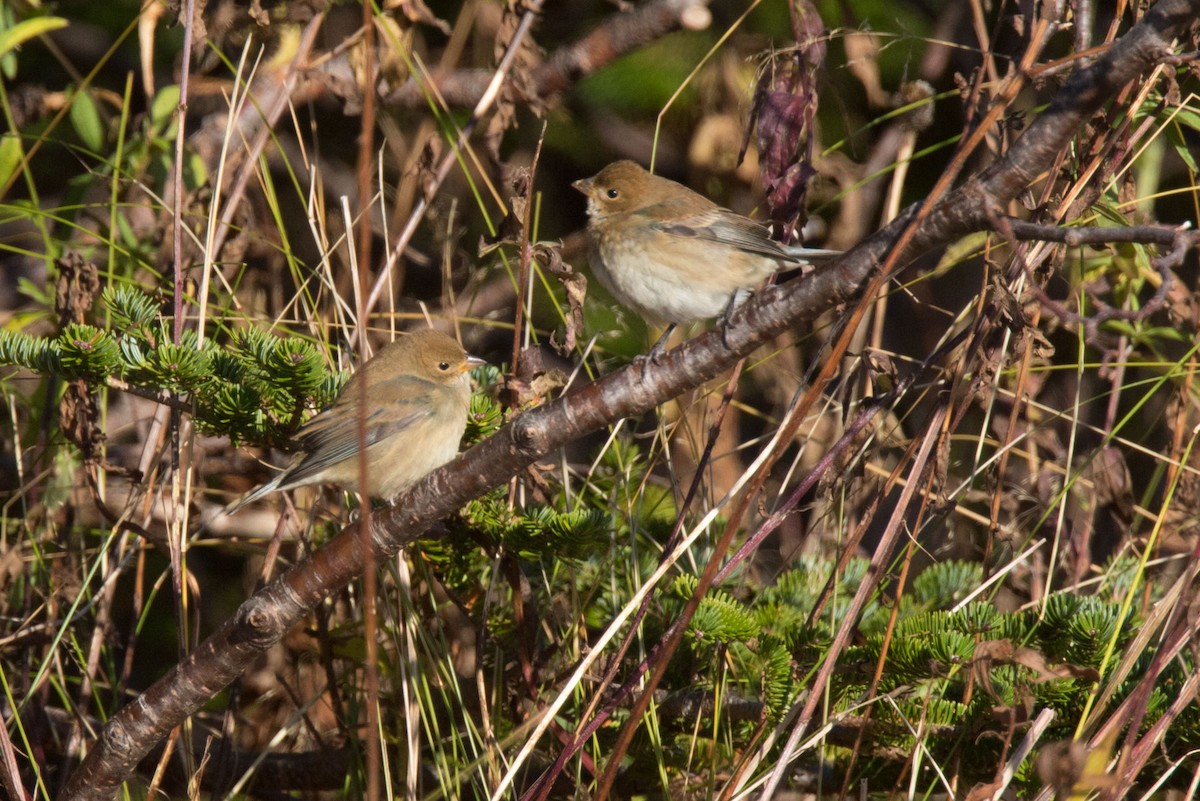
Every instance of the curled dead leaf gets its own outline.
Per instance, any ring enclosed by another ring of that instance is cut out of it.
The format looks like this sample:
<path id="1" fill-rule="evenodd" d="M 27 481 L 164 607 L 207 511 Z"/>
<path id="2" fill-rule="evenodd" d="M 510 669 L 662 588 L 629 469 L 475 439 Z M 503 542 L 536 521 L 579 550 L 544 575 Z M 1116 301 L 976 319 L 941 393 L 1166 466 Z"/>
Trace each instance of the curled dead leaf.
<path id="1" fill-rule="evenodd" d="M 795 47 L 770 53 L 760 69 L 742 155 L 746 150 L 750 132 L 757 129 L 762 179 L 771 218 L 783 226 L 781 234 L 784 241 L 796 241 L 806 219 L 805 200 L 809 182 L 814 175 L 812 129 L 818 103 L 817 72 L 825 57 L 826 47 L 823 20 L 809 0 L 793 0 L 790 7 Z"/>
<path id="2" fill-rule="evenodd" d="M 883 88 L 880 76 L 878 59 L 881 49 L 879 37 L 868 31 L 856 31 L 846 35 L 843 40 L 849 70 L 859 81 L 866 92 L 868 103 L 877 108 L 885 108 L 891 105 L 890 98 Z"/>
<path id="3" fill-rule="evenodd" d="M 518 360 L 518 374 L 506 376 L 499 397 L 501 403 L 510 408 L 523 409 L 541 404 L 547 400 L 551 392 L 565 386 L 567 377 L 563 370 L 546 366 L 543 353 L 537 348 L 529 348 L 522 351 Z"/>
<path id="4" fill-rule="evenodd" d="M 1113 786 L 1117 777 L 1108 774 L 1107 768 L 1119 730 L 1114 727 L 1109 735 L 1095 748 L 1090 748 L 1087 743 L 1079 741 L 1062 741 L 1049 744 L 1041 749 L 1036 764 L 1038 775 L 1045 784 L 1053 786 L 1059 798 L 1083 797 L 1094 791 Z"/>
<path id="5" fill-rule="evenodd" d="M 434 27 L 441 31 L 444 35 L 449 36 L 452 31 L 451 26 L 445 21 L 436 16 L 422 0 L 385 0 L 384 9 L 389 11 L 398 9 L 409 22 L 427 25 Z"/>
<path id="6" fill-rule="evenodd" d="M 1092 682 L 1099 681 L 1100 675 L 1098 671 L 1090 667 L 1073 665 L 1069 663 L 1051 664 L 1041 652 L 1025 647 L 1016 648 L 1010 660 L 1015 664 L 1021 665 L 1034 671 L 1037 675 L 1035 679 L 1035 683 L 1042 683 L 1058 679 L 1072 678 Z"/>
<path id="7" fill-rule="evenodd" d="M 58 314 L 60 327 L 71 323 L 84 323 L 85 313 L 91 309 L 100 291 L 100 281 L 97 265 L 85 260 L 78 252 L 70 251 L 55 261 L 60 274 L 55 287 L 55 309 Z"/>
<path id="8" fill-rule="evenodd" d="M 932 100 L 935 94 L 935 90 L 927 81 L 917 80 L 904 83 L 891 99 L 893 106 L 897 108 L 913 106 L 900 120 L 912 130 L 918 132 L 924 130 L 931 126 L 934 120 L 934 106 Z"/>
<path id="9" fill-rule="evenodd" d="M 565 316 L 564 338 L 559 342 L 556 333 L 551 335 L 551 344 L 557 352 L 565 356 L 575 350 L 584 325 L 583 307 L 587 292 L 587 279 L 583 274 L 575 271 L 561 259 L 561 244 L 540 242 L 533 246 L 533 257 L 542 268 L 562 284 L 566 294 L 567 308 Z"/>

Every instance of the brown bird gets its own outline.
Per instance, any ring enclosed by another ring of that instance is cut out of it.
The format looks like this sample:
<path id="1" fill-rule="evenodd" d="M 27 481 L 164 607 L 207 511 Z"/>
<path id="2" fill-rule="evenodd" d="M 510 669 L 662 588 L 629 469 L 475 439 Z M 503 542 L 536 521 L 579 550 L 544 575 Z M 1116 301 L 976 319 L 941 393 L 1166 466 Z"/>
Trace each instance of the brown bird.
<path id="1" fill-rule="evenodd" d="M 390 500 L 430 472 L 454 458 L 465 430 L 471 391 L 468 370 L 485 362 L 467 354 L 458 342 L 442 333 L 426 330 L 402 336 L 364 363 L 341 391 L 333 405 L 310 420 L 296 434 L 299 453 L 290 465 L 271 481 L 235 502 L 226 512 L 231 513 L 269 493 L 317 483 L 333 484 L 349 491 L 362 491 L 368 496 Z M 365 387 L 366 488 L 361 487 L 359 421 L 364 381 Z"/>
<path id="2" fill-rule="evenodd" d="M 572 183 L 588 200 L 589 262 L 595 275 L 619 302 L 652 322 L 670 326 L 653 350 L 658 351 L 673 327 L 715 317 L 740 303 L 772 273 L 840 255 L 838 251 L 786 246 L 772 239 L 767 227 L 721 206 L 676 182 L 651 174 L 634 162 L 625 160 L 611 163 L 593 177 Z"/>

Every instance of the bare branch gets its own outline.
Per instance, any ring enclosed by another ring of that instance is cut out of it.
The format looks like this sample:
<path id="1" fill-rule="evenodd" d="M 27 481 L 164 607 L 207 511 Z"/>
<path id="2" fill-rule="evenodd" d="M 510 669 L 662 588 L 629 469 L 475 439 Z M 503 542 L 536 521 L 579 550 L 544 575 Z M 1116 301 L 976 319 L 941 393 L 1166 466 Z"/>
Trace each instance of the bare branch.
<path id="1" fill-rule="evenodd" d="M 593 73 L 616 59 L 688 24 L 691 15 L 707 15 L 708 0 L 655 0 L 630 12 L 613 16 L 580 40 L 560 48 L 535 70 L 531 84 L 538 99 L 549 99 L 567 90 L 583 77 Z M 433 82 L 437 92 L 450 106 L 467 108 L 475 106 L 483 96 L 494 72 L 485 68 L 433 74 Z M 426 87 L 413 79 L 383 98 L 384 105 L 396 107 L 422 107 L 426 105 Z"/>
<path id="2" fill-rule="evenodd" d="M 1033 223 L 1007 218 L 1004 223 L 1016 239 L 1023 240 L 1058 242 L 1073 247 L 1079 247 L 1086 244 L 1127 243 L 1154 244 L 1174 248 L 1181 245 L 1193 247 L 1200 242 L 1200 232 L 1178 227 L 1148 225 L 1121 227 L 1066 227 Z"/>

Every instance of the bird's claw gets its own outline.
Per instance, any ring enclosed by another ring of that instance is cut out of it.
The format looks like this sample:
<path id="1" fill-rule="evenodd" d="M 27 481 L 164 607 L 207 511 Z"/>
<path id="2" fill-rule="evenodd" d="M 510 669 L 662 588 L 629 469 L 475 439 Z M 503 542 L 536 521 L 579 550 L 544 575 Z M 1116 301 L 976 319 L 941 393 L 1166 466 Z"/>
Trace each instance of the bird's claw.
<path id="1" fill-rule="evenodd" d="M 643 382 L 649 378 L 648 370 L 652 366 L 657 366 L 662 363 L 663 357 L 666 353 L 666 349 L 661 341 L 646 353 L 637 357 L 637 361 L 640 362 L 641 375 Z"/>

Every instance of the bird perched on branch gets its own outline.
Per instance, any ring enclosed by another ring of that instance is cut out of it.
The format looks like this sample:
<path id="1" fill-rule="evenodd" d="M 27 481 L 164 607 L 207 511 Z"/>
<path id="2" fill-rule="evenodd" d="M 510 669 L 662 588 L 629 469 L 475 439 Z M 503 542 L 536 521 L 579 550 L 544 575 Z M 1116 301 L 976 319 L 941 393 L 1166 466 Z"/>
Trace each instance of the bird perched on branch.
<path id="1" fill-rule="evenodd" d="M 594 176 L 572 184 L 588 198 L 589 259 L 593 272 L 619 302 L 652 322 L 669 326 L 651 352 L 659 351 L 673 327 L 712 318 L 739 304 L 771 274 L 837 256 L 841 252 L 788 246 L 771 239 L 767 227 L 721 206 L 676 182 L 653 175 L 634 162 L 626 160 L 611 163 Z"/>
<path id="2" fill-rule="evenodd" d="M 427 329 L 400 337 L 362 365 L 341 391 L 333 405 L 302 426 L 296 437 L 299 453 L 292 463 L 270 482 L 244 496 L 227 509 L 228 514 L 272 492 L 323 482 L 389 501 L 430 472 L 454 458 L 465 430 L 471 391 L 468 370 L 485 362 L 466 353 L 459 343 L 447 335 Z M 359 452 L 364 441 L 366 446 L 366 487 L 362 486 Z"/>

